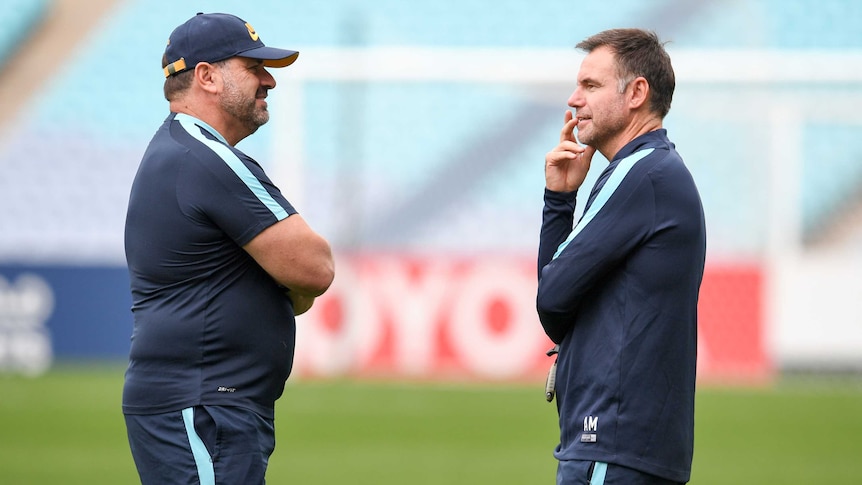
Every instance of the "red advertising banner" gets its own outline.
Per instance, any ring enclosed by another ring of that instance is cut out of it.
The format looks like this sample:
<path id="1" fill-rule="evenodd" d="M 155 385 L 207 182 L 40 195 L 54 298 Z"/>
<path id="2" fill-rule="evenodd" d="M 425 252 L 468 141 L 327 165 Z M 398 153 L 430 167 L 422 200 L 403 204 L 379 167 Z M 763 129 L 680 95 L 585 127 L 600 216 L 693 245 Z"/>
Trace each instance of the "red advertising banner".
<path id="1" fill-rule="evenodd" d="M 501 255 L 472 257 L 360 255 L 338 258 L 336 282 L 308 313 L 297 318 L 298 335 L 294 373 L 303 377 L 389 377 L 403 379 L 444 379 L 502 381 L 542 380 L 552 360 L 544 354 L 552 345 L 542 330 L 535 311 L 536 269 L 532 257 Z M 768 374 L 769 367 L 763 347 L 762 278 L 759 269 L 744 267 L 709 267 L 705 276 L 700 299 L 699 375 L 701 379 L 759 379 Z"/>
<path id="2" fill-rule="evenodd" d="M 707 266 L 701 287 L 699 303 L 698 377 L 703 381 L 742 383 L 757 383 L 769 380 L 773 373 L 773 366 L 766 350 L 765 337 L 765 280 L 762 267 L 752 264 L 726 264 Z"/>

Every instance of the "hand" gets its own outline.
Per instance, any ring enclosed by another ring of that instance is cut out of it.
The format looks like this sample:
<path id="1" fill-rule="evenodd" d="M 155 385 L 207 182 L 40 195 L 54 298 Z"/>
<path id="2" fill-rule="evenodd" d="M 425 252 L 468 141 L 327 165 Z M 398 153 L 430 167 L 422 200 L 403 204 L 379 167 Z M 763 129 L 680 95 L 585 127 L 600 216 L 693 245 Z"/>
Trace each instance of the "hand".
<path id="1" fill-rule="evenodd" d="M 312 306 L 315 300 L 315 297 L 307 294 L 302 294 L 286 289 L 285 293 L 291 301 L 293 306 L 295 316 L 300 315 L 308 311 Z"/>
<path id="2" fill-rule="evenodd" d="M 592 158 L 596 150 L 590 146 L 583 146 L 578 143 L 574 135 L 574 129 L 578 125 L 570 110 L 566 110 L 559 144 L 551 151 L 546 154 L 545 161 L 545 169 L 546 187 L 550 190 L 558 192 L 571 192 L 578 189 L 582 185 L 590 166 Z"/>

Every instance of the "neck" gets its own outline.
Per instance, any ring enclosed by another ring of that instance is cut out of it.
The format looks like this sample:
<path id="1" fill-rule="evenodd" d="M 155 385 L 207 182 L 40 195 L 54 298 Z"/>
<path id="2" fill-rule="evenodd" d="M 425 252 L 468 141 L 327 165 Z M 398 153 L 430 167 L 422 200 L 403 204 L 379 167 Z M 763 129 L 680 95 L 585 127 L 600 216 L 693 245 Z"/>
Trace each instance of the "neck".
<path id="1" fill-rule="evenodd" d="M 186 100 L 170 101 L 170 112 L 183 113 L 196 118 L 206 123 L 223 136 L 230 146 L 234 146 L 240 141 L 249 134 L 243 134 L 237 129 L 233 128 L 224 115 L 216 108 L 210 109 L 205 105 L 197 105 Z"/>
<path id="2" fill-rule="evenodd" d="M 621 148 L 633 140 L 642 135 L 663 128 L 662 120 L 654 116 L 640 118 L 636 118 L 617 136 L 602 147 L 597 147 L 598 151 L 609 161 L 612 161 Z"/>

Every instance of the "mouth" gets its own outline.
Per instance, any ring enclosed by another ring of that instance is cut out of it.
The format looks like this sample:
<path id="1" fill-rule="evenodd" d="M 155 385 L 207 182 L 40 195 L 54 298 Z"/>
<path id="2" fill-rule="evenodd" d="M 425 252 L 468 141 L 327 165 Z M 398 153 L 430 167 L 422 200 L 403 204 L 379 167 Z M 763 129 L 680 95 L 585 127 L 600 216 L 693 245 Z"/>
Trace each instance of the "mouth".
<path id="1" fill-rule="evenodd" d="M 265 109 L 268 105 L 267 100 L 266 102 L 267 95 L 268 94 L 264 93 L 263 94 L 256 96 L 256 100 L 262 104 Z"/>

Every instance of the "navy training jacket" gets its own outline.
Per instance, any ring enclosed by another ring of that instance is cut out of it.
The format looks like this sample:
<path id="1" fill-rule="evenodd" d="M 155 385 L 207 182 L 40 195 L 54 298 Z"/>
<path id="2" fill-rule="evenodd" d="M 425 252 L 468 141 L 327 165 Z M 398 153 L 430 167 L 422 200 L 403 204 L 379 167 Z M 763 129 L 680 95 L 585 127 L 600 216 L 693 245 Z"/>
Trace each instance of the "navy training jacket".
<path id="1" fill-rule="evenodd" d="M 554 454 L 558 460 L 590 460 L 617 464 L 676 481 L 689 481 L 693 453 L 695 384 L 697 341 L 697 302 L 705 262 L 706 240 L 705 221 L 699 194 L 693 179 L 663 128 L 640 136 L 623 147 L 600 176 L 590 194 L 582 219 L 572 228 L 576 194 L 546 191 L 538 259 L 539 280 L 537 299 L 538 316 L 547 335 L 560 346 L 557 373 L 557 404 L 560 417 L 560 442 Z"/>

